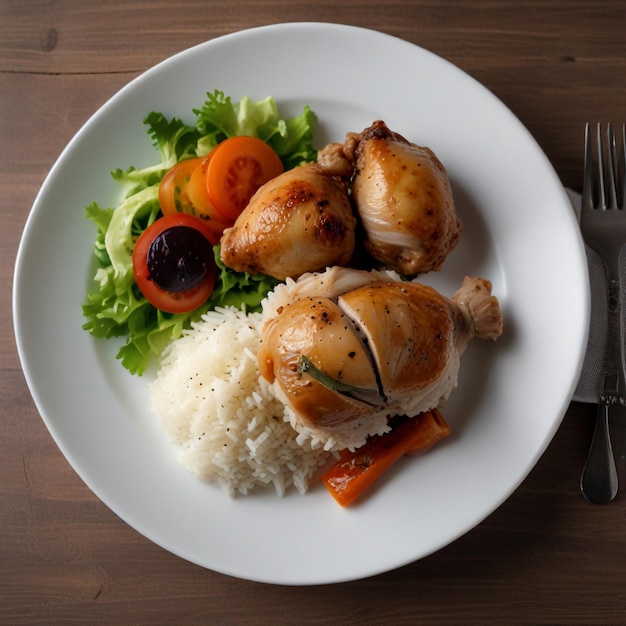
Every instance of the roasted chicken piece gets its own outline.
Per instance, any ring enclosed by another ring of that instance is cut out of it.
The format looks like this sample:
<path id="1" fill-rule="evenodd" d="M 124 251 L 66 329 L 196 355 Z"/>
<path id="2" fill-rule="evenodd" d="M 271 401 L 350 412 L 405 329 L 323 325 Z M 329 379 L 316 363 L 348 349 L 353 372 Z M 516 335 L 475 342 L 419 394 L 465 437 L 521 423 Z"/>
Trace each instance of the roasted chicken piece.
<path id="1" fill-rule="evenodd" d="M 352 321 L 342 311 L 336 302 L 328 298 L 303 296 L 295 300 L 287 306 L 274 326 L 269 340 L 264 345 L 270 346 L 271 353 L 262 348 L 259 362 L 262 375 L 271 380 L 278 375 L 284 387 L 289 389 L 290 404 L 296 412 L 305 415 L 315 414 L 317 426 L 332 431 L 343 426 L 346 421 L 365 416 L 371 412 L 371 405 L 367 403 L 369 398 L 377 400 L 378 386 L 370 354 L 364 346 Z M 328 379 L 317 380 L 309 375 L 302 375 L 312 367 L 323 373 Z M 333 387 L 341 385 L 350 389 L 359 390 L 357 394 L 336 393 Z"/>
<path id="2" fill-rule="evenodd" d="M 495 339 L 502 333 L 502 319 L 497 300 L 491 293 L 491 283 L 480 278 L 466 277 L 460 288 L 450 300 L 431 287 L 415 282 L 390 281 L 373 283 L 347 293 L 339 298 L 339 305 L 361 330 L 374 357 L 383 395 L 388 405 L 395 413 L 413 416 L 444 403 L 457 383 L 461 356 L 472 338 Z"/>
<path id="3" fill-rule="evenodd" d="M 303 276 L 301 280 L 278 287 L 266 303 L 262 347 L 258 356 L 261 371 L 291 411 L 291 423 L 301 436 L 328 449 L 356 448 L 362 445 L 368 436 L 386 432 L 390 415 L 402 414 L 412 417 L 444 403 L 457 383 L 461 356 L 471 338 L 495 339 L 502 333 L 502 317 L 497 299 L 491 293 L 491 283 L 480 278 L 466 277 L 460 288 L 450 300 L 430 287 L 413 281 L 404 281 L 392 273 L 360 272 L 343 268 L 334 268 L 319 274 Z"/>
<path id="4" fill-rule="evenodd" d="M 345 265 L 351 258 L 354 252 L 356 219 L 353 214 L 345 182 L 324 173 L 318 163 L 310 163 L 285 172 L 262 186 L 252 198 L 233 226 L 225 231 L 221 239 L 221 260 L 226 266 L 238 271 L 266 274 L 282 280 L 288 277 L 297 277 L 303 273 L 322 270 L 331 265 Z"/>
<path id="5" fill-rule="evenodd" d="M 364 246 L 375 259 L 402 274 L 408 276 L 439 269 L 446 257 L 458 242 L 461 232 L 461 224 L 456 214 L 452 190 L 444 166 L 429 148 L 416 145 L 388 128 L 383 121 L 377 121 L 359 134 L 349 132 L 343 144 L 329 144 L 318 154 L 318 161 L 327 174 L 352 178 L 352 196 L 366 235 Z"/>

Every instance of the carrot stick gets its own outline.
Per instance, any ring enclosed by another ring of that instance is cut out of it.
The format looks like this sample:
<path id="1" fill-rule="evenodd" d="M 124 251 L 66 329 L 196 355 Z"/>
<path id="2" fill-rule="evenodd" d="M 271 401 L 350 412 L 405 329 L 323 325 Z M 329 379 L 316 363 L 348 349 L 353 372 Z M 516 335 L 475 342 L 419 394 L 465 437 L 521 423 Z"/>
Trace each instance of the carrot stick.
<path id="1" fill-rule="evenodd" d="M 347 506 L 363 493 L 371 484 L 405 454 L 415 455 L 424 452 L 437 442 L 450 435 L 450 429 L 438 409 L 434 409 L 414 418 L 405 418 L 386 434 L 372 437 L 361 447 L 353 452 L 347 450 L 341 451 L 339 461 L 322 476 L 322 482 L 341 506 Z"/>

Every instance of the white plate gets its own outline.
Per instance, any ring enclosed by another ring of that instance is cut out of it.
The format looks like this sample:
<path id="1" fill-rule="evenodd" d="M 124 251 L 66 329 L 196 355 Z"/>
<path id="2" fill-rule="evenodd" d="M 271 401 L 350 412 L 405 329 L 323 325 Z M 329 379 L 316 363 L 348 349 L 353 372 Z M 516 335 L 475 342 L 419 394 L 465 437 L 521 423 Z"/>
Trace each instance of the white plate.
<path id="1" fill-rule="evenodd" d="M 519 486 L 551 440 L 566 410 L 581 366 L 588 324 L 589 296 L 584 250 L 566 194 L 547 159 L 525 128 L 499 100 L 461 70 L 417 46 L 373 31 L 331 24 L 300 23 L 262 27 L 215 39 L 174 56 L 137 78 L 103 106 L 74 137 L 48 175 L 29 217 L 18 253 L 14 287 L 14 314 L 17 343 L 27 381 L 41 416 L 64 455 L 89 487 L 129 525 L 170 552 L 210 569 L 246 579 L 292 585 L 331 583 L 369 576 L 407 564 L 442 548 L 481 522 Z M 142 121 L 151 109 L 192 121 L 192 111 L 216 87 L 234 98 L 275 96 L 282 113 L 296 114 L 308 103 L 319 116 L 318 146 L 363 128 L 379 117 L 400 133 L 435 150 L 448 169 L 465 229 L 462 240 L 440 273 L 426 278 L 450 296 L 466 272 L 491 279 L 505 315 L 505 333 L 497 343 L 473 342 L 461 363 L 460 384 L 444 411 L 455 435 L 422 458 L 403 460 L 360 505 L 342 510 L 319 484 L 306 497 L 292 493 L 281 499 L 269 492 L 231 500 L 219 488 L 202 483 L 176 462 L 177 451 L 165 438 L 151 414 L 145 379 L 129 376 L 114 357 L 118 344 L 94 339 L 82 329 L 81 306 L 92 277 L 93 225 L 84 218 L 84 207 L 94 200 L 113 207 L 120 191 L 108 174 L 113 168 L 153 164 L 156 156 Z"/>

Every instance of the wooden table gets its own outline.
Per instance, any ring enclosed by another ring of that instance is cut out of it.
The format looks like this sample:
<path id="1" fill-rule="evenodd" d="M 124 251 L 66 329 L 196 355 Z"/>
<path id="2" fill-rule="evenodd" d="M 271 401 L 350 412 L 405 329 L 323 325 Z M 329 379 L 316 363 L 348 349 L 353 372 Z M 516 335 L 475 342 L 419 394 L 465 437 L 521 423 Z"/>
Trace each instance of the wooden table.
<path id="1" fill-rule="evenodd" d="M 0 623 L 36 623 L 303 623 L 372 624 L 411 623 L 626 623 L 626 499 L 623 493 L 609 506 L 590 506 L 580 494 L 577 486 L 592 432 L 593 409 L 572 403 L 551 445 L 519 489 L 482 524 L 438 553 L 401 569 L 361 581 L 321 587 L 281 587 L 238 580 L 192 565 L 160 549 L 121 521 L 87 489 L 58 450 L 34 407 L 18 361 L 11 320 L 11 287 L 16 248 L 32 202 L 50 167 L 76 131 L 112 94 L 149 67 L 186 47 L 244 28 L 287 21 L 329 21 L 373 28 L 416 43 L 451 61 L 483 83 L 507 104 L 539 141 L 565 185 L 580 190 L 583 122 L 626 118 L 626 6 L 622 0 L 456 0 L 342 1 L 332 2 L 233 0 L 166 2 L 162 0 L 74 1 L 0 0 L 0 238 L 2 323 L 0 330 Z"/>

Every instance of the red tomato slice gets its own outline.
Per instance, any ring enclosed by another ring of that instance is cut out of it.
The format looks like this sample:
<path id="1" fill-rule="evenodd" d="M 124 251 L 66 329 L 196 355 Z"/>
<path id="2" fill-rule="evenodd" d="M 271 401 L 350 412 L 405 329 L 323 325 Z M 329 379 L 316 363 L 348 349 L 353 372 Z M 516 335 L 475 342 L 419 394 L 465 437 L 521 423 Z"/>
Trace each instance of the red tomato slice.
<path id="1" fill-rule="evenodd" d="M 225 140 L 214 149 L 207 168 L 206 181 L 209 196 L 215 207 L 227 220 L 234 221 L 247 205 L 250 199 L 260 186 L 282 173 L 284 169 L 280 158 L 273 149 L 260 139 L 248 136 L 236 136 Z"/>
<path id="2" fill-rule="evenodd" d="M 206 222 L 209 227 L 220 237 L 225 228 L 232 226 L 233 221 L 226 219 L 215 207 L 209 196 L 206 181 L 207 169 L 213 153 L 213 152 L 201 159 L 199 163 L 192 172 L 186 186 L 186 196 L 194 210 L 194 214 Z"/>
<path id="3" fill-rule="evenodd" d="M 222 214 L 217 211 L 210 200 L 206 186 L 206 169 L 211 155 L 182 161 L 173 166 L 164 176 L 159 186 L 159 203 L 163 214 L 187 213 L 198 217 L 207 223 L 212 231 L 219 237 L 224 229 L 232 225 Z"/>
<path id="4" fill-rule="evenodd" d="M 174 213 L 158 219 L 142 233 L 135 244 L 132 257 L 135 280 L 141 292 L 152 305 L 167 313 L 184 313 L 196 309 L 208 299 L 213 290 L 217 271 L 213 255 L 213 247 L 219 239 L 200 218 L 184 213 Z M 167 248 L 169 255 L 159 255 L 161 247 Z"/>
<path id="5" fill-rule="evenodd" d="M 161 181 L 159 187 L 159 203 L 163 214 L 166 215 L 178 213 L 188 213 L 193 215 L 195 211 L 193 206 L 187 194 L 187 186 L 192 173 L 201 162 L 202 158 L 195 158 L 182 161 L 173 166 L 164 176 Z"/>

